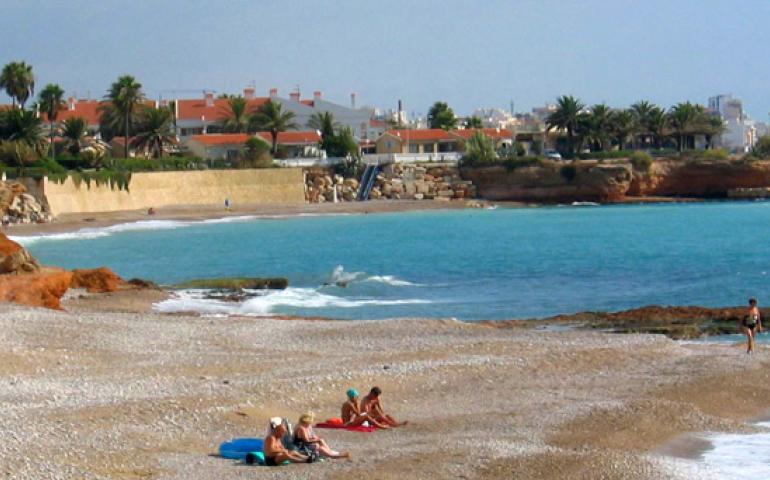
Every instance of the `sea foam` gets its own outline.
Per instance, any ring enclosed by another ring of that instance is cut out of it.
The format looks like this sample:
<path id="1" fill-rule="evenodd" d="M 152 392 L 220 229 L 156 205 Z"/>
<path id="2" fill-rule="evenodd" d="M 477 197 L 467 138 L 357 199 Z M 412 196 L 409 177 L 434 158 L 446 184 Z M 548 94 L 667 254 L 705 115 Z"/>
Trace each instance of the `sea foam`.
<path id="1" fill-rule="evenodd" d="M 710 435 L 706 438 L 711 442 L 712 448 L 703 453 L 702 462 L 706 467 L 720 478 L 735 480 L 753 480 L 770 477 L 770 422 L 764 422 L 756 425 L 766 428 L 767 432 L 748 434 L 718 434 Z"/>
<path id="2" fill-rule="evenodd" d="M 209 292 L 204 290 L 177 290 L 171 298 L 158 303 L 154 307 L 156 311 L 167 313 L 176 312 L 196 312 L 204 314 L 223 314 L 236 315 L 267 316 L 282 313 L 281 308 L 310 310 L 328 308 L 357 308 L 369 306 L 387 306 L 396 305 L 427 304 L 432 302 L 421 299 L 402 299 L 388 300 L 368 298 L 345 298 L 321 292 L 312 288 L 289 288 L 284 290 L 263 292 L 251 292 L 257 295 L 238 302 L 230 302 L 208 297 Z"/>

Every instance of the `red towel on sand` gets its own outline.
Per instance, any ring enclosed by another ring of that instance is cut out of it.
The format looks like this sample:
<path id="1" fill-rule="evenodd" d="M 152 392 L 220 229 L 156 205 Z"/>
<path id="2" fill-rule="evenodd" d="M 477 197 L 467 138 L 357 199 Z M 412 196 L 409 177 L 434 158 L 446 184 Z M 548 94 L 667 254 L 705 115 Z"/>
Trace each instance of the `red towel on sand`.
<path id="1" fill-rule="evenodd" d="M 361 432 L 367 432 L 371 433 L 377 430 L 377 427 L 373 426 L 347 426 L 333 422 L 324 422 L 314 425 L 318 428 L 335 429 L 343 429 L 348 431 Z"/>

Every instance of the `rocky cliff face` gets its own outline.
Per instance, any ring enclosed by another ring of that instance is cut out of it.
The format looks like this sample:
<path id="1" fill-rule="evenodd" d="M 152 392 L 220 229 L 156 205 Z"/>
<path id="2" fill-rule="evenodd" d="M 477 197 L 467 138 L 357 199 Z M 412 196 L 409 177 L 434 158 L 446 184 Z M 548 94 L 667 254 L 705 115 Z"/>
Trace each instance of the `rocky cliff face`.
<path id="1" fill-rule="evenodd" d="M 631 165 L 625 162 L 601 164 L 589 161 L 575 163 L 553 163 L 507 170 L 503 166 L 467 169 L 462 170 L 463 176 L 477 185 L 480 197 L 490 200 L 503 201 L 525 201 L 543 203 L 568 203 L 576 201 L 610 202 L 621 201 L 629 197 L 669 197 L 726 198 L 730 192 L 740 189 L 770 187 L 770 162 L 690 161 L 663 160 L 654 162 L 648 172 L 635 171 Z"/>
<path id="2" fill-rule="evenodd" d="M 127 283 L 108 268 L 89 269 L 69 271 L 52 267 L 41 267 L 37 260 L 23 247 L 0 233 L 0 302 L 10 302 L 54 309 L 62 309 L 60 300 L 69 288 L 82 288 L 94 293 L 110 292 L 129 287 Z"/>
<path id="3" fill-rule="evenodd" d="M 578 201 L 606 202 L 617 201 L 624 198 L 632 182 L 632 167 L 627 164 L 600 164 L 593 162 L 574 164 L 549 163 L 539 166 L 526 167 L 509 170 L 501 166 L 467 169 L 462 170 L 463 177 L 471 180 L 478 189 L 479 196 L 485 199 L 501 201 L 505 200 L 550 203 L 558 203 Z"/>
<path id="4" fill-rule="evenodd" d="M 710 162 L 689 162 L 661 161 L 654 164 L 649 173 L 645 174 L 636 174 L 627 194 L 631 196 L 668 196 L 701 197 L 727 197 L 729 190 L 741 188 L 753 188 L 770 186 L 770 162 L 757 162 L 751 163 L 720 161 Z"/>

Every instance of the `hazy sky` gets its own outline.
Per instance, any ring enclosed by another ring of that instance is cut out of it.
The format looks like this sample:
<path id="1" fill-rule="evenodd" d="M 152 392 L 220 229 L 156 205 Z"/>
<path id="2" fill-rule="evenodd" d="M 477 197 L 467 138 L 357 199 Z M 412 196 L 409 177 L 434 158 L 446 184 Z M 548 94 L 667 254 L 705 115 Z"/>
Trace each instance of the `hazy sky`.
<path id="1" fill-rule="evenodd" d="M 685 100 L 705 103 L 710 95 L 729 92 L 744 100 L 745 107 L 756 119 L 767 121 L 770 103 L 770 1 L 764 0 L 435 0 L 341 1 L 113 0 L 2 0 L 0 15 L 0 65 L 16 59 L 33 64 L 40 88 L 47 82 L 57 82 L 71 95 L 100 97 L 120 74 L 136 75 L 150 98 L 197 97 L 203 89 L 234 93 L 253 81 L 260 96 L 275 86 L 284 97 L 298 84 L 305 98 L 318 88 L 328 100 L 348 104 L 350 92 L 357 92 L 359 103 L 392 109 L 401 98 L 408 112 L 425 113 L 432 102 L 444 99 L 461 115 L 480 107 L 508 107 L 512 99 L 518 112 L 571 93 L 590 104 L 600 102 L 622 107 L 644 98 L 666 106 Z"/>

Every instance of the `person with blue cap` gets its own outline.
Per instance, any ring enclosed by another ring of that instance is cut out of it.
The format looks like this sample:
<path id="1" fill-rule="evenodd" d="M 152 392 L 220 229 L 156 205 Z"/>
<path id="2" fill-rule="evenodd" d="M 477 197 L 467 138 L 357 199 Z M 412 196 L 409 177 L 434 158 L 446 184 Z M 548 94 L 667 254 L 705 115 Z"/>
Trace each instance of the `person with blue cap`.
<path id="1" fill-rule="evenodd" d="M 347 400 L 342 406 L 341 416 L 345 426 L 350 427 L 365 425 L 373 426 L 384 429 L 390 428 L 389 426 L 377 421 L 370 417 L 368 413 L 362 413 L 359 406 L 358 401 L 359 394 L 357 390 L 353 388 L 346 391 Z"/>

